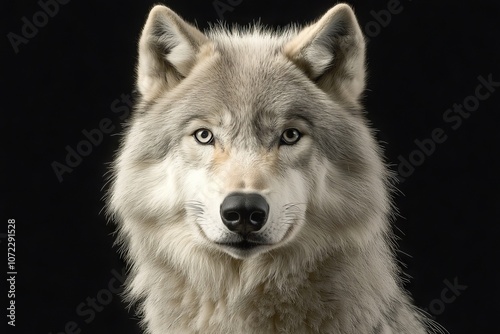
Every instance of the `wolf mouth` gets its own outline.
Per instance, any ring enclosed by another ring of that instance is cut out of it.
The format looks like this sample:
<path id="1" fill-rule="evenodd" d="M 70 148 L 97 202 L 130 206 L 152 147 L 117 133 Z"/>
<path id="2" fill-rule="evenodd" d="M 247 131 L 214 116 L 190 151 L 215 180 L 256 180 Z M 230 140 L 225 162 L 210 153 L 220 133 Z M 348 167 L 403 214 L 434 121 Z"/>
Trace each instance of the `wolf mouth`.
<path id="1" fill-rule="evenodd" d="M 265 246 L 270 244 L 251 241 L 249 240 L 241 240 L 243 241 L 233 242 L 219 242 L 216 244 L 223 246 L 234 248 L 241 250 L 248 250 L 253 249 L 259 246 Z"/>

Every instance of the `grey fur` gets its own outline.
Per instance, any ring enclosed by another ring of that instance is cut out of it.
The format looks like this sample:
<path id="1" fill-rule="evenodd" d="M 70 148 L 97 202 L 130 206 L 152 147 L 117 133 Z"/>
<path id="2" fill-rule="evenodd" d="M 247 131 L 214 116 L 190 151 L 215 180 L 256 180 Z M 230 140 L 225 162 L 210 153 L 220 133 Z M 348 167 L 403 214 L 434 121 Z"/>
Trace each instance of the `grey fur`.
<path id="1" fill-rule="evenodd" d="M 113 169 L 113 178 L 108 200 L 109 211 L 118 224 L 120 239 L 132 268 L 127 293 L 131 301 L 138 303 L 146 333 L 260 333 L 417 334 L 426 333 L 426 319 L 416 310 L 402 286 L 395 260 L 389 220 L 391 213 L 391 175 L 383 162 L 382 153 L 363 115 L 360 100 L 364 85 L 364 39 L 350 6 L 341 4 L 334 7 L 317 22 L 304 28 L 292 27 L 275 33 L 256 26 L 247 29 L 216 27 L 203 34 L 164 6 L 153 7 L 143 32 L 139 47 L 138 86 L 140 97 Z M 239 240 L 221 222 L 218 211 L 223 198 L 233 191 L 260 193 L 271 204 L 270 220 L 255 237 L 271 245 L 245 251 L 235 250 L 216 243 Z M 208 128 L 214 135 L 214 145 L 199 145 L 191 135 L 198 128 Z M 280 135 L 288 128 L 297 128 L 303 137 L 294 145 L 280 145 Z"/>

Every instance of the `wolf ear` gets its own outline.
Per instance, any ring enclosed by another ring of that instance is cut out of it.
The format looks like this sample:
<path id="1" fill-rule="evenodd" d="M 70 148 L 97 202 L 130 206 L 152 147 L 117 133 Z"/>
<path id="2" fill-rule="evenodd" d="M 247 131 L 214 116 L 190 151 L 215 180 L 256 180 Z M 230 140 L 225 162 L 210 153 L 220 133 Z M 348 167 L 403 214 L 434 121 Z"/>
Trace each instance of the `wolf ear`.
<path id="1" fill-rule="evenodd" d="M 161 89 L 171 89 L 187 76 L 194 65 L 196 61 L 196 57 L 202 45 L 208 41 L 207 37 L 196 28 L 187 23 L 171 10 L 165 6 L 157 5 L 150 12 L 146 23 L 143 29 L 139 44 L 139 60 L 137 70 L 137 87 L 139 92 L 145 97 L 154 95 Z"/>
<path id="2" fill-rule="evenodd" d="M 303 29 L 298 35 L 285 45 L 284 51 L 285 55 L 307 74 L 310 79 L 316 82 L 319 87 L 331 95 L 338 95 L 356 104 L 365 86 L 365 44 L 363 35 L 352 9 L 347 4 L 338 4 L 331 9 L 317 22 Z"/>

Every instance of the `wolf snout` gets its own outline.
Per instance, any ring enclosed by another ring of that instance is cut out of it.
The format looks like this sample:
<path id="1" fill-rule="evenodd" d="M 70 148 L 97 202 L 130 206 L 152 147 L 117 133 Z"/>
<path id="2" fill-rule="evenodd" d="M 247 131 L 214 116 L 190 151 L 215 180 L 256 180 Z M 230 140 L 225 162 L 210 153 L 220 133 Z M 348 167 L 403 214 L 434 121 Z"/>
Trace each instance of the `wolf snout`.
<path id="1" fill-rule="evenodd" d="M 230 231 L 235 232 L 245 237 L 248 233 L 259 231 L 266 223 L 269 211 L 269 205 L 263 196 L 254 193 L 252 194 L 234 193 L 227 196 L 222 203 L 220 209 L 220 214 L 223 222 Z"/>

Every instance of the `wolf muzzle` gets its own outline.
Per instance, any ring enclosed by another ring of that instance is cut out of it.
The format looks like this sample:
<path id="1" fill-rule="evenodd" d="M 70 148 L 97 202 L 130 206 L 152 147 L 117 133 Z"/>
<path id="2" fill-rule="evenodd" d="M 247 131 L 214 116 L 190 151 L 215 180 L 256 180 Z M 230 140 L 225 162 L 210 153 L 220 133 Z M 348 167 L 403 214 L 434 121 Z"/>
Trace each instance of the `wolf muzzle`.
<path id="1" fill-rule="evenodd" d="M 221 204 L 220 209 L 220 214 L 223 222 L 230 231 L 240 234 L 241 236 L 246 237 L 249 233 L 259 231 L 265 224 L 267 220 L 269 211 L 269 206 L 265 198 L 258 194 L 253 193 L 249 194 L 238 193 L 234 193 L 228 195 Z"/>

